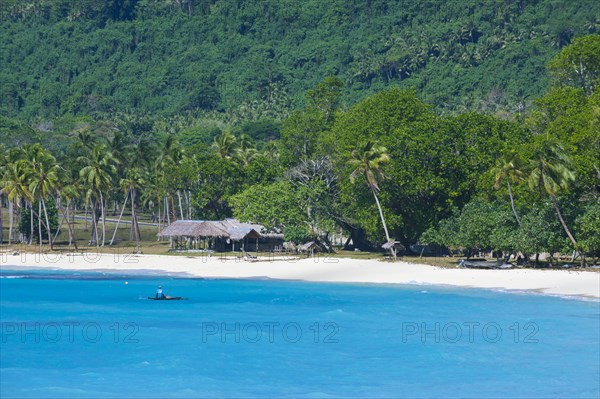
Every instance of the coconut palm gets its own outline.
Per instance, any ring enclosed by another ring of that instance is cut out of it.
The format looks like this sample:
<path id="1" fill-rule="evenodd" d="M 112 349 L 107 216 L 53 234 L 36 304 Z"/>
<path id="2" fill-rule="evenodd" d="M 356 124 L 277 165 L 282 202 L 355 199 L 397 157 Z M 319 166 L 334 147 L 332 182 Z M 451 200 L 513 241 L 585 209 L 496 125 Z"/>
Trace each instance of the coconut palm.
<path id="1" fill-rule="evenodd" d="M 93 149 L 97 142 L 97 137 L 91 134 L 88 128 L 82 128 L 77 133 L 77 139 L 76 146 L 81 150 L 86 153 L 90 152 Z"/>
<path id="2" fill-rule="evenodd" d="M 367 142 L 366 145 L 359 150 L 352 151 L 352 158 L 347 162 L 353 169 L 350 178 L 353 183 L 357 177 L 364 176 L 368 185 L 374 196 L 377 205 L 384 229 L 387 241 L 391 241 L 381 206 L 377 194 L 379 190 L 378 180 L 385 177 L 380 167 L 382 163 L 388 162 L 390 158 L 386 147 L 376 145 L 372 142 Z"/>
<path id="3" fill-rule="evenodd" d="M 235 152 L 235 157 L 238 162 L 242 165 L 245 166 L 249 166 L 252 162 L 259 154 L 257 150 L 254 148 L 251 147 L 247 148 L 238 148 Z"/>
<path id="4" fill-rule="evenodd" d="M 493 188 L 498 189 L 501 185 L 503 181 L 506 181 L 511 204 L 512 211 L 517 222 L 520 226 L 521 223 L 515 207 L 511 186 L 511 181 L 515 183 L 523 179 L 525 174 L 523 162 L 518 153 L 512 151 L 507 153 L 498 160 L 495 167 L 492 170 L 495 179 Z"/>
<path id="5" fill-rule="evenodd" d="M 81 179 L 88 189 L 87 197 L 92 200 L 93 227 L 92 238 L 91 242 L 95 242 L 98 247 L 99 243 L 97 229 L 97 206 L 100 204 L 101 215 L 103 223 L 102 240 L 102 246 L 104 246 L 106 237 L 106 230 L 105 193 L 111 188 L 112 177 L 116 172 L 116 165 L 118 162 L 104 144 L 96 144 L 88 156 L 79 157 L 78 161 L 82 162 L 85 166 L 81 169 L 80 174 Z"/>
<path id="6" fill-rule="evenodd" d="M 22 163 L 22 166 L 24 174 L 25 183 L 28 187 L 31 182 L 31 178 L 32 172 L 38 168 L 38 163 L 43 161 L 45 155 L 45 151 L 41 144 L 38 143 L 34 144 L 30 144 L 18 149 L 16 153 L 13 155 L 18 162 Z M 42 220 L 41 216 L 42 212 L 42 205 L 39 200 L 37 214 L 34 208 L 34 204 L 35 196 L 32 195 L 28 202 L 30 211 L 30 222 L 29 245 L 33 244 L 34 216 L 37 217 L 38 223 L 38 238 L 40 247 L 42 243 Z"/>
<path id="7" fill-rule="evenodd" d="M 276 161 L 280 158 L 279 149 L 276 142 L 272 140 L 266 143 L 263 148 L 262 153 L 267 159 L 272 161 Z"/>
<path id="8" fill-rule="evenodd" d="M 577 250 L 577 243 L 570 231 L 562 215 L 556 196 L 560 192 L 568 189 L 569 183 L 575 180 L 575 173 L 570 169 L 571 163 L 571 159 L 564 147 L 558 140 L 550 137 L 542 137 L 540 142 L 535 147 L 533 156 L 530 161 L 530 172 L 528 178 L 528 182 L 529 186 L 532 191 L 537 191 L 542 197 L 548 195 L 552 201 L 557 215 L 567 235 L 574 246 Z"/>
<path id="9" fill-rule="evenodd" d="M 37 149 L 34 150 L 35 158 L 26 161 L 28 169 L 26 173 L 29 183 L 29 191 L 34 199 L 38 200 L 44 213 L 45 223 L 50 248 L 53 249 L 53 242 L 51 228 L 47 211 L 46 200 L 56 190 L 60 183 L 60 178 L 62 169 L 58 164 L 55 157 L 47 151 L 42 148 L 41 150 Z M 40 211 L 38 209 L 38 219 L 41 219 Z M 33 145 L 41 147 L 38 143 Z M 40 235 L 40 246 L 42 240 Z"/>
<path id="10" fill-rule="evenodd" d="M 6 172 L 7 162 L 7 158 L 4 147 L 1 143 L 0 146 L 0 245 L 4 244 L 3 227 L 3 201 L 5 194 L 3 187 L 4 177 Z"/>
<path id="11" fill-rule="evenodd" d="M 32 200 L 26 179 L 26 170 L 22 162 L 14 161 L 16 162 L 9 162 L 6 166 L 0 187 L 3 191 L 8 201 L 9 213 L 9 230 L 8 243 L 11 244 L 13 236 L 14 220 L 14 207 L 20 208 L 22 200 L 30 201 Z"/>
<path id="12" fill-rule="evenodd" d="M 223 159 L 230 159 L 234 153 L 237 146 L 237 139 L 231 132 L 225 131 L 219 136 L 215 137 L 212 147 L 215 149 L 219 157 Z"/>

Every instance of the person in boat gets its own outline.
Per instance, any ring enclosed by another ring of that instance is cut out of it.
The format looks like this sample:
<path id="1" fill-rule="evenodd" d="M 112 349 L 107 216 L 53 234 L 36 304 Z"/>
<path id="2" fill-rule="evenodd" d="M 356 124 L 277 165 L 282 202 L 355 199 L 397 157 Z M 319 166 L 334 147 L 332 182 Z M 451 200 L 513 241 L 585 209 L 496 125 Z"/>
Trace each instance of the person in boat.
<path id="1" fill-rule="evenodd" d="M 159 286 L 156 293 L 156 299 L 165 299 L 165 294 L 163 293 L 162 286 Z"/>

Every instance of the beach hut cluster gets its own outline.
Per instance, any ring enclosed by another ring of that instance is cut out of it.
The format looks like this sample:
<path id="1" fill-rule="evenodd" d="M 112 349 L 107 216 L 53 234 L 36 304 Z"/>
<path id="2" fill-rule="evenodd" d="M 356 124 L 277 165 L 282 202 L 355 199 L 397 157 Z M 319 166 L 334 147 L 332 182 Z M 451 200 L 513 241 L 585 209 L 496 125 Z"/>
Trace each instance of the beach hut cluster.
<path id="1" fill-rule="evenodd" d="M 269 233 L 262 225 L 239 222 L 235 219 L 227 219 L 219 221 L 197 220 L 180 220 L 176 221 L 158 233 L 158 237 L 169 239 L 173 250 L 224 251 L 276 251 L 283 247 L 283 234 Z"/>

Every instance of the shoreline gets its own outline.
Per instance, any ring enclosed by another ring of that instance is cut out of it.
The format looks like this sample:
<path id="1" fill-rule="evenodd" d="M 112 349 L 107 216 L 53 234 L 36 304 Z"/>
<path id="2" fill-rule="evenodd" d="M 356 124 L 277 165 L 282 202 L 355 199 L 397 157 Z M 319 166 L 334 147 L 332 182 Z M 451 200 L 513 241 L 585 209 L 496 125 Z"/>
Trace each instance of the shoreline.
<path id="1" fill-rule="evenodd" d="M 165 275 L 178 275 L 185 278 L 266 279 L 315 282 L 361 283 L 374 284 L 393 284 L 487 289 L 518 293 L 542 294 L 591 300 L 600 300 L 600 273 L 584 271 L 558 270 L 514 269 L 501 270 L 449 269 L 428 265 L 403 262 L 385 262 L 377 260 L 366 260 L 333 258 L 283 259 L 268 259 L 252 262 L 231 258 L 193 256 L 177 257 L 165 255 L 122 255 L 89 253 L 85 254 L 59 254 L 43 255 L 31 253 L 22 253 L 17 256 L 0 253 L 0 270 L 35 269 L 116 272 L 156 276 Z"/>

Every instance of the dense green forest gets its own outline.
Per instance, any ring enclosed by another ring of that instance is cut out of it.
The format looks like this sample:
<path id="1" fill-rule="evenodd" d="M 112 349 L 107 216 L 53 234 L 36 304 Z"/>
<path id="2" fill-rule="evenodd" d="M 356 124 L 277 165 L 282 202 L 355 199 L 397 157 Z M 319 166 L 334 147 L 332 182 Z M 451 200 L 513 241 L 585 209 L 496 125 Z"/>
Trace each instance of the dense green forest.
<path id="1" fill-rule="evenodd" d="M 139 242 L 138 213 L 151 214 L 160 227 L 179 219 L 219 219 L 232 216 L 262 224 L 298 244 L 312 238 L 330 250 L 329 235 L 342 231 L 356 248 L 373 249 L 394 238 L 405 244 L 424 243 L 469 254 L 482 249 L 533 255 L 542 252 L 572 252 L 594 257 L 600 255 L 600 41 L 597 31 L 595 2 L 586 7 L 570 3 L 539 1 L 463 3 L 445 2 L 264 2 L 123 0 L 107 2 L 36 1 L 4 2 L 2 27 L 3 91 L 0 124 L 0 206 L 8 208 L 9 228 L 2 241 L 53 244 L 58 219 L 66 220 L 72 237 L 72 215 L 84 211 L 93 215 L 88 243 L 101 246 L 112 243 L 104 220 L 127 209 L 131 242 Z"/>
<path id="2" fill-rule="evenodd" d="M 456 111 L 473 110 L 508 113 L 519 112 L 549 87 L 544 65 L 575 37 L 600 31 L 600 3 L 593 1 L 546 1 L 536 0 L 502 1 L 278 0 L 243 1 L 235 0 L 3 0 L 0 28 L 0 54 L 2 58 L 0 112 L 5 116 L 44 120 L 66 115 L 92 115 L 117 112 L 171 116 L 187 112 L 199 114 L 217 110 L 215 118 L 230 120 L 232 116 L 243 119 L 280 118 L 304 103 L 304 93 L 328 76 L 338 76 L 346 83 L 341 100 L 349 105 L 390 86 L 416 89 L 423 100 L 442 110 Z"/>

